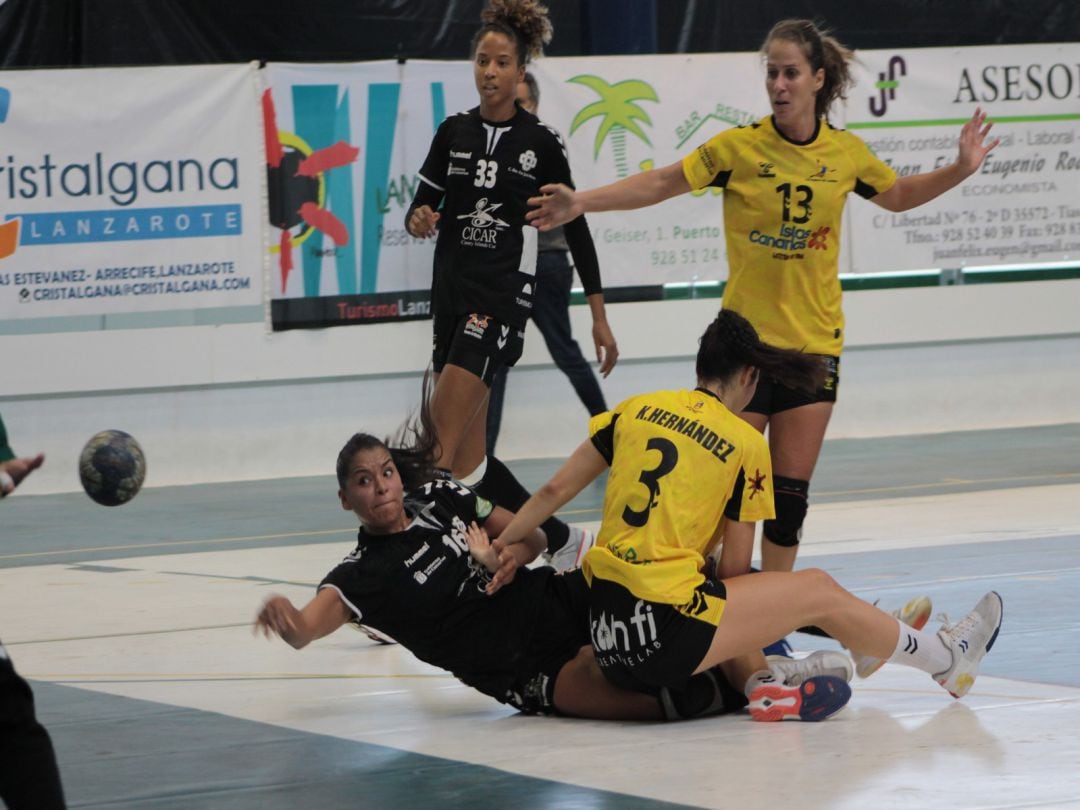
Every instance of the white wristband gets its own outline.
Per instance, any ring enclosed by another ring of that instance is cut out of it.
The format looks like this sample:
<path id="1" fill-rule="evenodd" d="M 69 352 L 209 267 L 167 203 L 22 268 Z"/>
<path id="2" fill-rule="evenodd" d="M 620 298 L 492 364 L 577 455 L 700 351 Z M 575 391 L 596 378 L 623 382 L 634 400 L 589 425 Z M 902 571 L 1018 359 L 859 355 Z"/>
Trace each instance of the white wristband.
<path id="1" fill-rule="evenodd" d="M 9 492 L 13 490 L 15 486 L 15 480 L 5 471 L 0 471 L 0 497 L 6 496 Z"/>

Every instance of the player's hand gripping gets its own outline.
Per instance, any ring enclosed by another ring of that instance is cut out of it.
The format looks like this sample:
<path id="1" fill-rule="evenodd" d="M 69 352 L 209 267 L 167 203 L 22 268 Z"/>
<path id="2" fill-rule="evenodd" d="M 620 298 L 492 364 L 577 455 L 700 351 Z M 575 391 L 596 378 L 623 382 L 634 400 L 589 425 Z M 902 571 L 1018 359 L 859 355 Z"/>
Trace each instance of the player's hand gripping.
<path id="1" fill-rule="evenodd" d="M 493 574 L 498 568 L 498 557 L 485 530 L 474 521 L 468 525 L 466 532 L 466 538 L 470 554 L 474 560 Z"/>

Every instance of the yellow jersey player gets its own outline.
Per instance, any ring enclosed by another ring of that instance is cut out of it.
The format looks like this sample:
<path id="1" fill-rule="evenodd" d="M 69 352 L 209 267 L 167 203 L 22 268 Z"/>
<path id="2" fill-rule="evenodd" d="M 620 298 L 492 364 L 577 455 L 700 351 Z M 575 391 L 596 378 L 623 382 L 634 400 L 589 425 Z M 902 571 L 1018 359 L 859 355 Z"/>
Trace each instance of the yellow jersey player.
<path id="1" fill-rule="evenodd" d="M 747 568 L 756 520 L 773 514 L 768 498 L 771 471 L 763 437 L 736 416 L 755 395 L 759 374 L 769 374 L 794 390 L 812 390 L 820 384 L 824 367 L 810 355 L 762 344 L 750 323 L 732 310 L 722 310 L 702 337 L 696 363 L 697 387 L 692 391 L 663 392 L 631 398 L 610 413 L 592 418 L 589 436 L 551 480 L 524 505 L 496 542 L 506 557 L 487 590 L 495 593 L 516 567 L 512 547 L 611 466 L 598 544 L 586 554 L 582 569 L 589 587 L 591 639 L 597 663 L 610 683 L 627 690 L 645 691 L 677 687 L 695 675 L 804 625 L 815 624 L 856 653 L 921 668 L 957 698 L 969 691 L 984 653 L 994 644 L 1001 621 L 1001 598 L 990 591 L 962 621 L 935 634 L 915 629 L 849 593 L 820 570 L 729 575 Z M 761 720 L 823 720 L 843 707 L 851 693 L 844 679 L 832 673 L 810 676 L 797 685 L 779 682 L 758 652 L 757 665 L 744 686 L 753 718 Z M 704 560 L 719 537 L 724 542 L 718 567 L 711 571 Z"/>
<path id="2" fill-rule="evenodd" d="M 828 372 L 822 386 L 813 392 L 797 391 L 766 374 L 741 416 L 763 433 L 769 424 L 776 516 L 765 522 L 761 561 L 765 570 L 792 571 L 807 509 L 809 485 L 836 398 L 843 333 L 838 266 L 840 216 L 851 191 L 892 212 L 906 211 L 933 199 L 975 173 L 997 140 L 988 141 L 987 115 L 978 109 L 960 132 L 956 162 L 926 173 L 899 177 L 855 136 L 829 126 L 828 109 L 851 87 L 850 51 L 809 20 L 785 20 L 773 26 L 762 47 L 771 115 L 745 128 L 722 132 L 676 163 L 581 193 L 561 184 L 543 187 L 528 218 L 543 231 L 588 212 L 642 208 L 707 185 L 723 189 L 725 227 L 730 273 L 722 305 L 747 317 L 767 342 L 820 357 Z"/>

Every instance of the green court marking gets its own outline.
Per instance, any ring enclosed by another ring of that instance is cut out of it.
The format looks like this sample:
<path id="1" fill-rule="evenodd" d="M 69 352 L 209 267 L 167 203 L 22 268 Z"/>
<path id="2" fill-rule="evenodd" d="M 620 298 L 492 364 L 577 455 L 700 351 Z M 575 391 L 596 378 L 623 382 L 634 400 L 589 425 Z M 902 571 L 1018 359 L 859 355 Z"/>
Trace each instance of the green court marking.
<path id="1" fill-rule="evenodd" d="M 959 118 L 953 119 L 932 119 L 897 121 L 880 121 L 850 122 L 845 125 L 845 129 L 877 129 L 941 126 L 953 126 L 966 124 L 970 119 L 966 118 Z M 1080 114 L 1056 114 L 1017 116 L 994 116 L 988 119 L 991 123 L 999 124 L 1012 123 L 1030 123 L 1080 120 Z"/>

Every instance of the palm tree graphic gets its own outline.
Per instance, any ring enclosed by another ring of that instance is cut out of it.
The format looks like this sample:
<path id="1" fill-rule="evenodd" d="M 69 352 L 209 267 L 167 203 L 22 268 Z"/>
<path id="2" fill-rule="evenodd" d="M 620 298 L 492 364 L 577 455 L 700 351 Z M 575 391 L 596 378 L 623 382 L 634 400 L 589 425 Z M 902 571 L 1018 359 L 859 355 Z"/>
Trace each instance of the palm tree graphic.
<path id="1" fill-rule="evenodd" d="M 639 80 L 626 80 L 611 84 L 595 75 L 579 75 L 568 80 L 587 86 L 600 96 L 600 100 L 592 103 L 579 111 L 570 126 L 570 136 L 587 121 L 595 117 L 602 117 L 594 142 L 594 160 L 598 157 L 604 141 L 610 134 L 618 178 L 624 178 L 630 173 L 626 152 L 626 133 L 631 132 L 651 147 L 651 142 L 636 120 L 642 121 L 651 126 L 651 118 L 635 101 L 645 100 L 658 102 L 658 98 L 651 85 Z"/>

